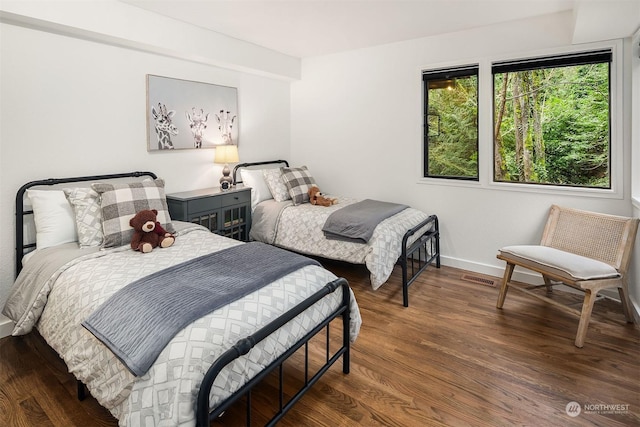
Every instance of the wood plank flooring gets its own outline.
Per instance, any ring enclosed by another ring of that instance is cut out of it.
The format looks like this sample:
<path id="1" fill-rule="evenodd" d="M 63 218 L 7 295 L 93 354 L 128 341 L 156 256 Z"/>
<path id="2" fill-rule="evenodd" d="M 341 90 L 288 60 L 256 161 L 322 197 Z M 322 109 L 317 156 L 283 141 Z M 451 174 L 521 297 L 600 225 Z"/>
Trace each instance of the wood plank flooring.
<path id="1" fill-rule="evenodd" d="M 342 374 L 340 362 L 332 367 L 280 422 L 282 426 L 640 426 L 640 332 L 637 326 L 626 324 L 619 305 L 607 299 L 596 302 L 584 348 L 578 349 L 573 345 L 578 319 L 549 305 L 512 290 L 508 294 L 503 311 L 496 309 L 497 288 L 463 279 L 464 274 L 487 277 L 449 267 L 430 268 L 410 287 L 410 308 L 401 307 L 400 273 L 397 268 L 389 282 L 375 292 L 371 290 L 365 267 L 322 261 L 328 268 L 349 280 L 361 309 L 363 324 L 359 338 L 352 347 L 350 375 Z M 91 397 L 82 402 L 77 401 L 75 381 L 62 362 L 36 333 L 21 338 L 7 337 L 0 340 L 0 426 L 116 426 L 116 420 Z M 261 425 L 270 415 L 269 403 L 276 400 L 276 375 L 266 379 L 253 394 L 253 425 Z M 290 395 L 303 380 L 302 355 L 297 354 L 284 365 L 285 388 Z M 237 405 L 212 424 L 227 426 L 244 425 L 244 408 Z M 310 346 L 311 364 L 324 357 L 323 344 L 315 341 Z M 556 291 L 555 297 L 580 306 L 580 297 Z M 565 409 L 570 402 L 579 402 L 581 411 L 575 418 L 568 415 Z M 340 333 L 338 324 L 331 329 L 332 340 Z"/>

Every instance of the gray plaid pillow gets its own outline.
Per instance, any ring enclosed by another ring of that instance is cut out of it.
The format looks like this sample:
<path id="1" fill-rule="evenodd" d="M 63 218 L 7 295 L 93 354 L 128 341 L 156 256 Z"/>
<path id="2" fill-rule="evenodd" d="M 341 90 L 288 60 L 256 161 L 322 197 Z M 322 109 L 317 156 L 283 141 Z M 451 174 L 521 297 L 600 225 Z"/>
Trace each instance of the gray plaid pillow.
<path id="1" fill-rule="evenodd" d="M 309 202 L 308 190 L 315 185 L 315 180 L 310 174 L 306 166 L 302 166 L 301 168 L 281 168 L 282 174 L 282 179 L 294 204 L 297 205 Z"/>
<path id="2" fill-rule="evenodd" d="M 129 244 L 133 234 L 133 229 L 129 224 L 129 220 L 138 212 L 142 210 L 154 209 L 158 211 L 157 219 L 166 230 L 173 233 L 174 231 L 168 209 L 164 189 L 164 181 L 160 179 L 124 184 L 111 184 L 95 183 L 90 186 L 101 196 L 101 211 L 103 219 L 102 224 L 104 236 L 103 247 L 108 248 Z"/>

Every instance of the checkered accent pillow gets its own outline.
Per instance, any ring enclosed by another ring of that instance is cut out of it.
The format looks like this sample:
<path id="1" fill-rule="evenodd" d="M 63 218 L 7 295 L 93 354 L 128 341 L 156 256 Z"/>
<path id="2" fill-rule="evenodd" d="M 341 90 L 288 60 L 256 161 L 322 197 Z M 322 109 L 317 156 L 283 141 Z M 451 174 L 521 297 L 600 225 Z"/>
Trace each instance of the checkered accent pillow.
<path id="1" fill-rule="evenodd" d="M 109 248 L 129 244 L 133 235 L 133 229 L 129 224 L 130 219 L 140 210 L 154 209 L 158 211 L 157 219 L 167 231 L 174 232 L 166 201 L 164 189 L 164 181 L 160 179 L 124 184 L 111 184 L 95 183 L 90 186 L 101 196 L 101 211 L 103 219 L 102 224 L 104 236 L 103 248 Z"/>
<path id="2" fill-rule="evenodd" d="M 304 203 L 309 203 L 309 198 L 308 191 L 312 186 L 316 185 L 314 178 L 310 174 L 306 166 L 302 166 L 301 168 L 281 168 L 282 174 L 282 178 L 287 188 L 294 205 L 298 205 Z"/>
<path id="3" fill-rule="evenodd" d="M 85 187 L 79 188 L 65 188 L 63 190 L 67 199 L 72 206 L 74 211 L 79 244 L 81 248 L 101 245 L 103 240 L 102 219 L 101 207 L 99 200 L 99 194 L 90 188 Z"/>
<path id="4" fill-rule="evenodd" d="M 287 188 L 282 179 L 282 170 L 275 168 L 270 169 L 265 169 L 263 172 L 264 177 L 268 187 L 275 201 L 282 202 L 291 199 Z"/>

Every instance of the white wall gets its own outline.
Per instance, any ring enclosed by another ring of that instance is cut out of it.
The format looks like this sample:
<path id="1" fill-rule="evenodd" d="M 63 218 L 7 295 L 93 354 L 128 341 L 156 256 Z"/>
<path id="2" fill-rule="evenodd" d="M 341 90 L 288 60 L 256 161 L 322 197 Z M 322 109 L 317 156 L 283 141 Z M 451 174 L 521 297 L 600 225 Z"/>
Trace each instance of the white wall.
<path id="1" fill-rule="evenodd" d="M 371 197 L 407 203 L 426 212 L 437 214 L 440 220 L 443 260 L 445 264 L 501 276 L 504 267 L 496 258 L 497 249 L 505 245 L 538 243 L 549 206 L 553 203 L 621 215 L 631 215 L 630 186 L 630 111 L 623 113 L 625 122 L 614 123 L 616 141 L 624 151 L 619 158 L 624 169 L 619 182 L 625 187 L 618 198 L 585 197 L 558 192 L 529 192 L 500 189 L 490 184 L 492 149 L 491 85 L 480 83 L 480 154 L 485 160 L 481 161 L 481 182 L 472 184 L 426 183 L 422 179 L 422 93 L 420 70 L 450 64 L 480 63 L 485 68 L 493 60 L 537 54 L 571 46 L 572 14 L 564 13 L 467 31 L 302 60 L 302 80 L 292 83 L 292 163 L 308 165 L 324 192 L 359 197 Z M 521 274 L 516 271 L 516 279 L 531 280 Z M 620 86 L 618 94 L 629 93 Z"/>
<path id="2" fill-rule="evenodd" d="M 14 279 L 14 199 L 17 189 L 24 183 L 36 179 L 123 172 L 135 170 L 151 170 L 166 180 L 166 191 L 171 192 L 215 186 L 221 174 L 221 166 L 213 164 L 214 149 L 147 153 L 146 118 L 146 73 L 236 87 L 239 99 L 239 153 L 241 161 L 252 161 L 275 157 L 288 159 L 290 139 L 290 77 L 286 74 L 273 77 L 273 70 L 292 68 L 287 60 L 283 66 L 277 63 L 279 56 L 266 51 L 263 64 L 254 63 L 255 72 L 242 72 L 178 58 L 173 54 L 152 53 L 102 42 L 99 34 L 93 34 L 88 41 L 81 30 L 76 35 L 66 27 L 63 35 L 48 31 L 47 23 L 38 22 L 37 27 L 8 24 L 4 19 L 0 25 L 1 54 L 0 75 L 0 227 L 7 232 L 7 238 L 0 242 L 0 307 L 3 306 Z M 137 29 L 148 34 L 156 27 L 151 17 L 147 23 L 139 22 Z M 8 324 L 0 315 L 0 337 L 7 334 Z M 252 45 L 247 54 L 253 55 L 256 47 Z M 183 31 L 180 37 L 189 38 L 189 32 Z M 251 71 L 245 62 L 241 69 Z M 157 39 L 157 46 L 162 46 L 162 39 Z M 236 42 L 235 48 L 242 49 Z"/>
<path id="3" fill-rule="evenodd" d="M 633 216 L 640 217 L 640 112 L 640 29 L 634 36 L 629 48 L 629 53 L 632 73 L 631 80 L 631 89 L 632 96 L 630 113 L 632 118 L 631 122 L 632 156 L 632 186 Z M 634 251 L 634 261 L 631 272 L 631 286 L 630 290 L 632 303 L 634 304 L 636 313 L 640 313 L 640 239 L 637 239 Z"/>

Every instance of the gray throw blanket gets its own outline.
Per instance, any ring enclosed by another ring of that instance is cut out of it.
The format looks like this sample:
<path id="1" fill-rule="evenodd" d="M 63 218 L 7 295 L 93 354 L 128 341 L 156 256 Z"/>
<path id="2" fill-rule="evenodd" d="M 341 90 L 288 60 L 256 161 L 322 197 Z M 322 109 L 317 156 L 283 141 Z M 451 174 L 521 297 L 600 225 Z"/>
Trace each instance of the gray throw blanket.
<path id="1" fill-rule="evenodd" d="M 251 242 L 199 257 L 157 272 L 133 282 L 118 291 L 81 324 L 105 344 L 126 366 L 133 373 L 138 376 L 144 375 L 170 340 L 187 325 L 213 311 L 243 297 L 292 272 L 307 265 L 320 265 L 317 261 L 260 242 Z"/>
<path id="2" fill-rule="evenodd" d="M 373 234 L 374 230 L 380 222 L 400 212 L 409 206 L 398 204 L 368 199 L 365 200 L 346 206 L 330 214 L 325 223 L 322 229 L 327 239 L 350 241 L 358 243 L 367 243 Z"/>

